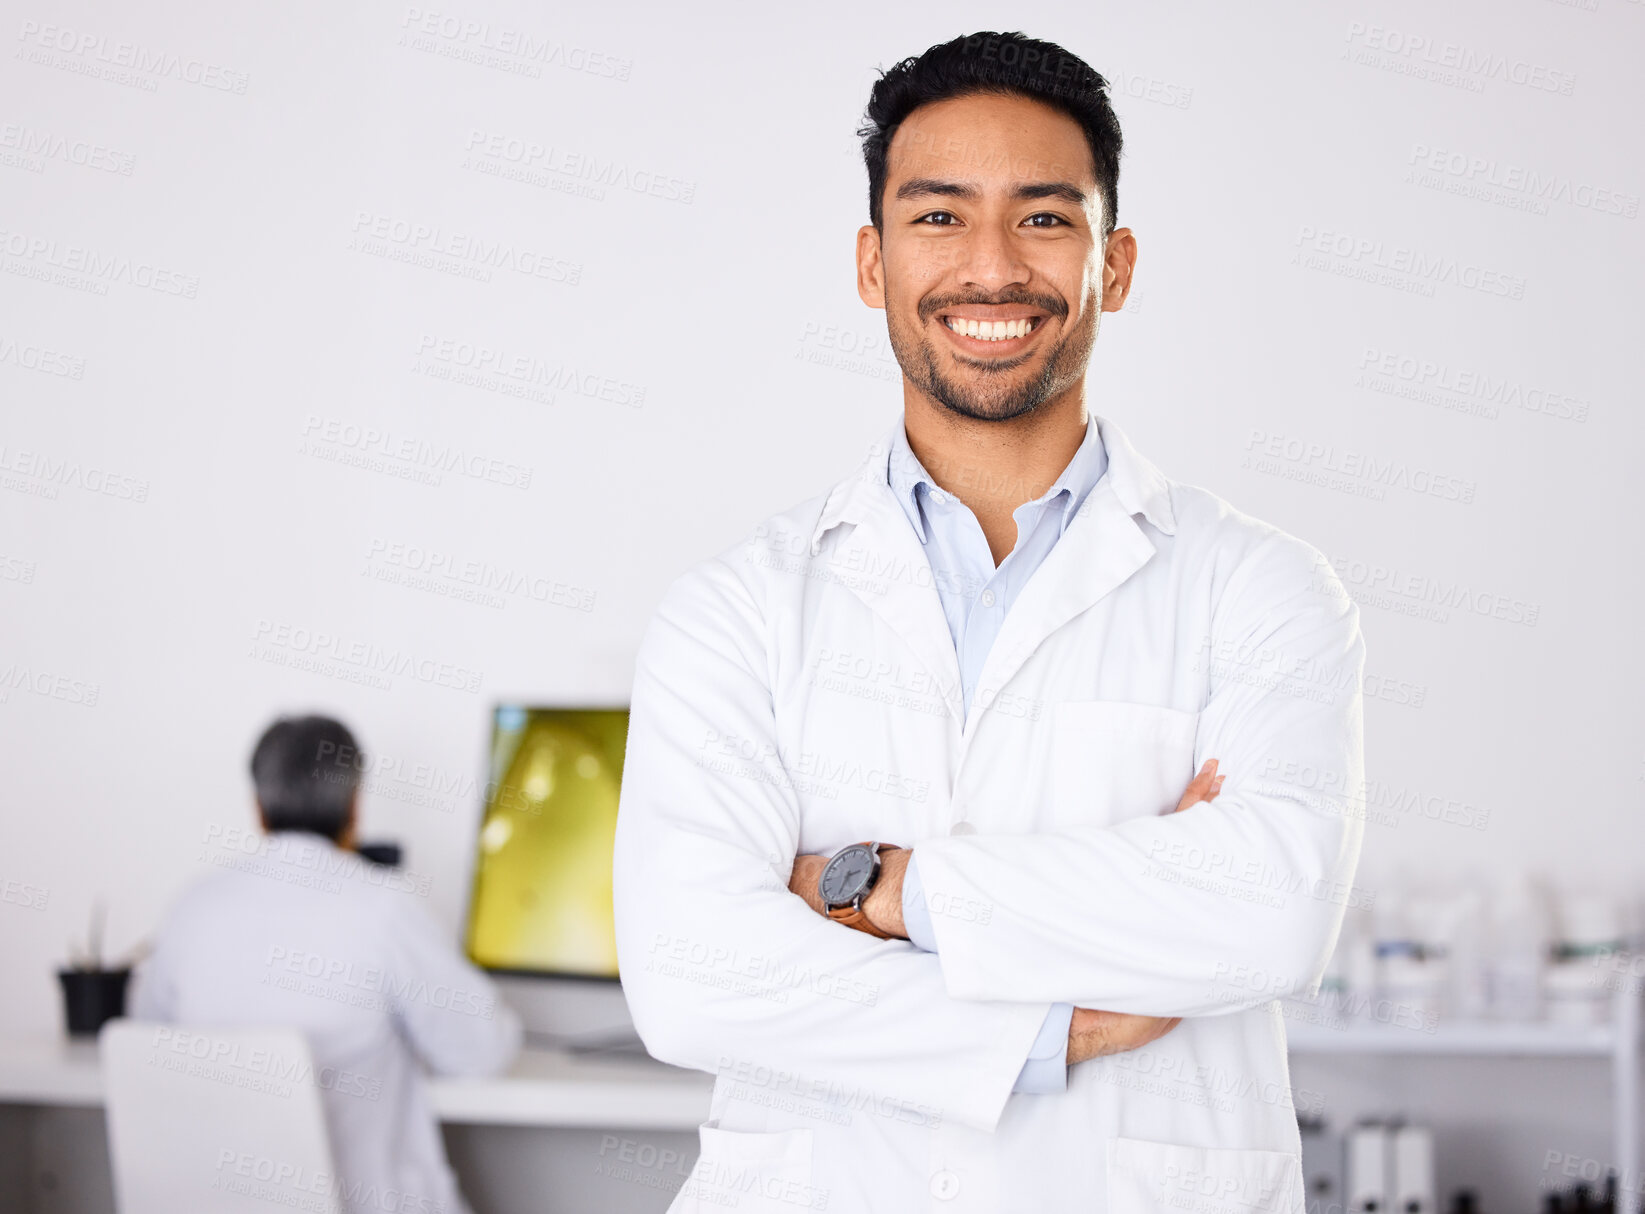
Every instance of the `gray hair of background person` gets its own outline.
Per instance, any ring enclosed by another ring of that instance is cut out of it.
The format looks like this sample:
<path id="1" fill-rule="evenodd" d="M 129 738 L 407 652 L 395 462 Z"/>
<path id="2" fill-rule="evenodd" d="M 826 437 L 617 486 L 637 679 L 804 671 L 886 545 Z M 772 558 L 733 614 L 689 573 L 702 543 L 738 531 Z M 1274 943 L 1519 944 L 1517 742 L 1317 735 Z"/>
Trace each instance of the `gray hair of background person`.
<path id="1" fill-rule="evenodd" d="M 352 733 L 342 723 L 322 715 L 280 718 L 265 731 L 252 753 L 250 769 L 267 831 L 311 831 L 337 842 L 346 831 L 364 760 Z"/>

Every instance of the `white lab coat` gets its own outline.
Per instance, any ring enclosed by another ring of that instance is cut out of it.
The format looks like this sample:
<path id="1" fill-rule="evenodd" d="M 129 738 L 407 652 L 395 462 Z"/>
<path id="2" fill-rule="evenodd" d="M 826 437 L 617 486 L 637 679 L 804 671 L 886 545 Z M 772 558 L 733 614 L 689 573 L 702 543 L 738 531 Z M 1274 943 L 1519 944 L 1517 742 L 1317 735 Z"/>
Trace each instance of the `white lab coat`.
<path id="1" fill-rule="evenodd" d="M 469 1214 L 447 1159 L 421 1071 L 478 1076 L 502 1070 L 518 1051 L 523 1031 L 518 1015 L 499 999 L 490 978 L 465 959 L 425 906 L 427 887 L 417 875 L 365 864 L 316 833 L 285 832 L 207 855 L 225 866 L 196 882 L 171 908 L 155 937 L 153 953 L 137 972 L 130 1013 L 133 1019 L 182 1025 L 189 1030 L 267 1026 L 299 1028 L 310 1045 L 332 1148 L 337 1195 L 350 1214 Z"/>
<path id="2" fill-rule="evenodd" d="M 965 718 L 953 645 L 920 543 L 883 480 L 889 436 L 835 488 L 767 521 L 746 541 L 685 573 L 668 588 L 638 654 L 614 864 L 618 943 L 624 987 L 638 1031 L 655 1057 L 718 1074 L 699 1162 L 673 1210 L 1076 1211 L 1300 1214 L 1299 1139 L 1278 994 L 1314 990 L 1335 941 L 1362 837 L 1362 640 L 1357 609 L 1318 550 L 1198 488 L 1170 481 L 1101 416 L 1109 469 L 1006 617 Z M 939 947 L 937 956 L 826 922 L 785 888 L 793 857 L 870 839 L 915 846 Z M 1185 1018 L 1149 1047 L 1072 1066 L 1064 1094 L 1013 1094 L 1013 1083 L 1050 1004 Z M 1227 780 L 1217 800 L 1170 814 L 1201 761 L 1216 757 Z"/>

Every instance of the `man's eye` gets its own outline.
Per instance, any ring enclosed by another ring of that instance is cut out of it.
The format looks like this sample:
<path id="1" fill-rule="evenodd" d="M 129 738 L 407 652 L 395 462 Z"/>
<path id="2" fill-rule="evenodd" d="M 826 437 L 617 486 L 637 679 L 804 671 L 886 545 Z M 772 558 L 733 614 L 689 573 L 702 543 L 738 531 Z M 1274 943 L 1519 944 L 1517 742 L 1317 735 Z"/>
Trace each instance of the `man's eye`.
<path id="1" fill-rule="evenodd" d="M 1060 216 L 1050 213 L 1036 213 L 1023 222 L 1036 226 L 1053 226 L 1066 225 L 1066 221 Z M 1035 223 L 1039 220 L 1048 220 L 1052 223 L 1041 224 Z"/>
<path id="2" fill-rule="evenodd" d="M 944 211 L 937 211 L 920 217 L 915 223 L 929 223 L 933 226 L 951 226 L 951 222 L 957 222 L 956 218 L 951 213 Z"/>

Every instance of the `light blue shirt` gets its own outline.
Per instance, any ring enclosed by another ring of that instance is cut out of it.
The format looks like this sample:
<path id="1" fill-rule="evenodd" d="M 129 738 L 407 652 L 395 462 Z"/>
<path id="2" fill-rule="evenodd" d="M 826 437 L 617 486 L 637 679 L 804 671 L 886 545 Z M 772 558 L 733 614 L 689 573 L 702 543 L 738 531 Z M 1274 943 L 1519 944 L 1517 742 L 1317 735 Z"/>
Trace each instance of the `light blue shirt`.
<path id="1" fill-rule="evenodd" d="M 937 486 L 909 447 L 904 427 L 899 426 L 887 464 L 888 482 L 925 548 L 959 661 L 963 702 L 969 718 L 973 690 L 1010 607 L 1106 471 L 1107 459 L 1094 416 L 1088 418 L 1086 435 L 1066 468 L 1046 492 L 1012 512 L 1017 526 L 1016 545 L 996 567 L 985 534 L 970 507 Z M 1041 1093 L 1066 1090 L 1065 1056 L 1073 1005 L 1059 1002 L 1051 1007 L 1015 1084 L 1015 1091 Z M 903 883 L 903 914 L 910 941 L 922 950 L 938 951 L 914 855 L 910 855 Z M 958 470 L 951 482 L 964 482 L 964 474 Z"/>

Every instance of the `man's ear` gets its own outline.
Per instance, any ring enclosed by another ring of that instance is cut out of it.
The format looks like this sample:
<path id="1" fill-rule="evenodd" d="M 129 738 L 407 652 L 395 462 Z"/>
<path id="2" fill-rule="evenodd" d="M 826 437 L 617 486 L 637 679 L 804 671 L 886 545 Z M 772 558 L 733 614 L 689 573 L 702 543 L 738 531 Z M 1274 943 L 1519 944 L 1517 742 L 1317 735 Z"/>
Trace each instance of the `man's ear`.
<path id="1" fill-rule="evenodd" d="M 885 283 L 879 231 L 872 225 L 864 225 L 857 233 L 856 253 L 857 273 L 857 287 L 861 300 L 870 307 L 881 309 L 885 308 Z"/>
<path id="2" fill-rule="evenodd" d="M 1131 288 L 1138 252 L 1135 236 L 1129 228 L 1119 228 L 1109 236 L 1104 253 L 1102 311 L 1116 312 L 1122 308 Z"/>
<path id="3" fill-rule="evenodd" d="M 268 833 L 267 818 L 264 810 L 259 801 L 254 800 L 254 804 L 259 825 L 264 834 Z"/>

